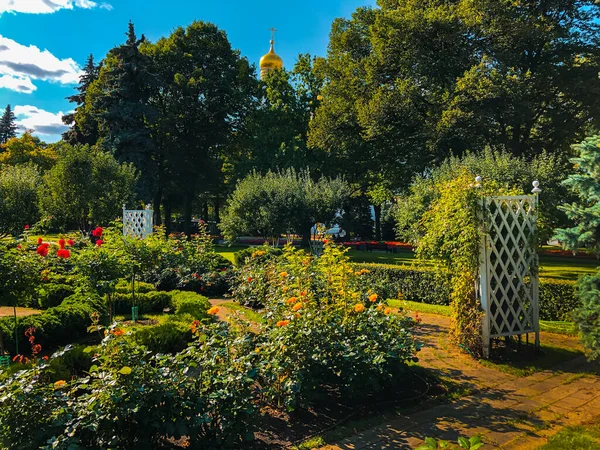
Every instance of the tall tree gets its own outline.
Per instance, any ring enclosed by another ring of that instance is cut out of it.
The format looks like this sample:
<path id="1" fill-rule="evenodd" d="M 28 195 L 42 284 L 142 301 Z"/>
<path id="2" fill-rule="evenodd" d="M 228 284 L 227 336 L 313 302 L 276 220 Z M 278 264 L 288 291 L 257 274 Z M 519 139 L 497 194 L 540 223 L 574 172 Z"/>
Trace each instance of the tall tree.
<path id="1" fill-rule="evenodd" d="M 87 89 L 84 109 L 74 117 L 77 123 L 91 121 L 98 121 L 99 143 L 105 150 L 112 152 L 119 162 L 132 162 L 141 174 L 137 189 L 139 197 L 146 201 L 152 200 L 156 187 L 156 165 L 153 160 L 154 152 L 154 143 L 151 136 L 151 125 L 156 121 L 157 113 L 150 100 L 156 86 L 156 78 L 150 71 L 151 59 L 140 51 L 140 47 L 145 41 L 145 37 L 137 38 L 134 26 L 130 21 L 125 43 L 110 50 L 99 71 L 98 77 Z"/>
<path id="2" fill-rule="evenodd" d="M 76 88 L 77 94 L 67 97 L 68 101 L 75 104 L 74 112 L 63 115 L 62 120 L 65 125 L 72 127 L 64 133 L 62 137 L 66 141 L 72 144 L 88 144 L 92 145 L 96 143 L 98 139 L 98 126 L 97 121 L 91 120 L 84 120 L 78 121 L 77 118 L 82 116 L 85 108 L 85 104 L 87 92 L 90 86 L 98 77 L 101 64 L 95 64 L 93 55 L 90 54 L 81 75 L 79 84 Z"/>
<path id="3" fill-rule="evenodd" d="M 7 105 L 3 114 L 0 120 L 0 144 L 4 144 L 10 139 L 16 137 L 18 127 L 16 123 L 16 118 L 12 110 L 10 105 Z"/>
<path id="4" fill-rule="evenodd" d="M 195 22 L 186 28 L 178 28 L 167 38 L 162 38 L 153 45 L 149 44 L 143 47 L 144 54 L 151 58 L 161 89 L 157 90 L 152 98 L 152 105 L 162 113 L 157 121 L 157 134 L 165 150 L 161 153 L 164 157 L 164 170 L 172 184 L 167 188 L 172 192 L 178 192 L 183 208 L 184 232 L 190 233 L 193 207 L 198 194 L 213 192 L 222 182 L 222 154 L 229 145 L 233 136 L 241 127 L 243 119 L 251 106 L 250 94 L 255 82 L 252 69 L 245 58 L 241 58 L 239 52 L 232 49 L 225 33 L 212 24 L 203 22 Z M 172 205 L 164 205 L 168 209 Z"/>

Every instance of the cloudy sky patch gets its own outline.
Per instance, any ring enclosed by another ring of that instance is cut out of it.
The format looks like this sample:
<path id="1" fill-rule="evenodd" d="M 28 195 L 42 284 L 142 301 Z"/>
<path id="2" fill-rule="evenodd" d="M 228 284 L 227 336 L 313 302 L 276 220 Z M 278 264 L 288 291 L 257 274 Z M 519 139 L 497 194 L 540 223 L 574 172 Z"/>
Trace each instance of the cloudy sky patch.
<path id="1" fill-rule="evenodd" d="M 0 14 L 7 12 L 12 13 L 48 14 L 53 13 L 61 9 L 72 9 L 76 8 L 91 9 L 99 6 L 99 7 L 111 10 L 112 6 L 106 3 L 99 4 L 90 0 L 0 0 Z"/>

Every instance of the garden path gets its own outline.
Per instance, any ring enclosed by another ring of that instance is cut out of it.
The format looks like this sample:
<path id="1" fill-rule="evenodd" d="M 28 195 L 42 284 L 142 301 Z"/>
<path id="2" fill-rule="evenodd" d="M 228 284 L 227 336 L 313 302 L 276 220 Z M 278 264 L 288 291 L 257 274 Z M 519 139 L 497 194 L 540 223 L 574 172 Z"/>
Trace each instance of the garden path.
<path id="1" fill-rule="evenodd" d="M 432 371 L 441 377 L 447 377 L 469 389 L 469 394 L 450 402 L 406 416 L 399 416 L 390 422 L 346 439 L 336 444 L 324 446 L 321 450 L 341 450 L 410 449 L 422 444 L 425 436 L 454 441 L 460 436 L 472 436 L 480 434 L 486 445 L 482 448 L 523 449 L 535 449 L 547 442 L 548 438 L 565 426 L 576 425 L 589 421 L 600 414 L 600 366 L 588 363 L 583 355 L 548 369 L 529 376 L 517 376 L 483 365 L 462 352 L 450 342 L 448 334 L 450 323 L 449 317 L 427 314 L 420 314 L 423 320 L 418 335 L 424 345 L 419 355 L 420 365 Z M 576 338 L 542 332 L 541 340 L 543 345 L 559 344 L 563 348 L 580 349 Z"/>

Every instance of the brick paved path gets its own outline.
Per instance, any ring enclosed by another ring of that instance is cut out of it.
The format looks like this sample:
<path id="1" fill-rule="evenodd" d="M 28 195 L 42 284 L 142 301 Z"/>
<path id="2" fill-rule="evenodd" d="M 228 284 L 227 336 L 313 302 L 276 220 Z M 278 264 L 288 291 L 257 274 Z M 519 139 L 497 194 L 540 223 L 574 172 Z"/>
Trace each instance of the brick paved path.
<path id="1" fill-rule="evenodd" d="M 543 371 L 527 377 L 517 377 L 483 366 L 451 345 L 448 339 L 449 318 L 435 315 L 420 314 L 424 320 L 419 339 L 425 344 L 420 354 L 420 364 L 441 376 L 448 377 L 473 389 L 471 394 L 447 404 L 437 406 L 405 417 L 399 416 L 393 421 L 333 445 L 325 446 L 322 450 L 394 449 L 413 448 L 421 444 L 427 436 L 455 441 L 460 436 L 470 436 L 481 434 L 487 448 L 518 449 L 534 449 L 547 442 L 547 438 L 555 434 L 564 426 L 580 424 L 600 415 L 600 370 L 598 364 L 590 364 L 581 356 L 556 367 L 551 371 Z M 542 344 L 560 341 L 564 345 L 577 346 L 576 338 L 542 333 Z"/>

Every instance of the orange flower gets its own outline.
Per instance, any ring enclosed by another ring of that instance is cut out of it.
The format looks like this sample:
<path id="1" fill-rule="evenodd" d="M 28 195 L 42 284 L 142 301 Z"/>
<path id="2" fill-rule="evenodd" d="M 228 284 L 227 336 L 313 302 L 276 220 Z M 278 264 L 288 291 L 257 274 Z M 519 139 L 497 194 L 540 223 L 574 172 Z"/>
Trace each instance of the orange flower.
<path id="1" fill-rule="evenodd" d="M 384 314 L 389 315 L 391 312 L 391 308 L 387 307 L 389 308 L 387 308 L 384 310 Z"/>
<path id="2" fill-rule="evenodd" d="M 369 301 L 373 303 L 377 300 L 378 296 L 376 293 L 371 294 L 368 298 L 369 300 Z"/>
<path id="3" fill-rule="evenodd" d="M 220 310 L 219 307 L 215 306 L 213 306 L 206 312 L 210 315 L 216 315 L 219 311 Z"/>
<path id="4" fill-rule="evenodd" d="M 110 332 L 115 336 L 121 336 L 125 334 L 125 332 L 124 330 L 119 328 L 116 328 Z"/>
<path id="5" fill-rule="evenodd" d="M 285 302 L 288 304 L 296 303 L 297 302 L 297 298 L 295 297 L 291 297 Z"/>
<path id="6" fill-rule="evenodd" d="M 303 305 L 301 305 L 303 304 L 299 302 L 295 304 L 292 309 L 295 311 L 297 311 L 301 309 Z"/>
<path id="7" fill-rule="evenodd" d="M 198 320 L 194 320 L 190 328 L 191 328 L 192 333 L 195 334 L 197 330 L 198 325 L 200 325 L 200 321 Z"/>
<path id="8" fill-rule="evenodd" d="M 282 272 L 280 272 L 279 276 L 282 278 L 286 278 L 288 275 L 288 273 L 284 271 Z"/>
<path id="9" fill-rule="evenodd" d="M 56 389 L 60 389 L 66 385 L 66 381 L 62 380 L 60 380 L 54 383 L 54 388 Z"/>
<path id="10" fill-rule="evenodd" d="M 354 308 L 355 312 L 359 313 L 364 311 L 365 310 L 365 306 L 363 304 L 359 303 L 360 304 L 356 304 Z"/>
<path id="11" fill-rule="evenodd" d="M 288 286 L 284 286 L 282 289 L 284 293 L 288 291 L 289 289 L 289 287 Z"/>
<path id="12" fill-rule="evenodd" d="M 276 323 L 277 327 L 283 327 L 289 325 L 290 321 L 288 320 L 281 320 Z"/>
<path id="13" fill-rule="evenodd" d="M 307 292 L 308 294 L 307 290 L 304 290 L 299 294 L 303 297 L 307 296 Z"/>
<path id="14" fill-rule="evenodd" d="M 301 317 L 300 313 L 296 313 L 295 316 L 296 319 L 299 319 Z"/>

